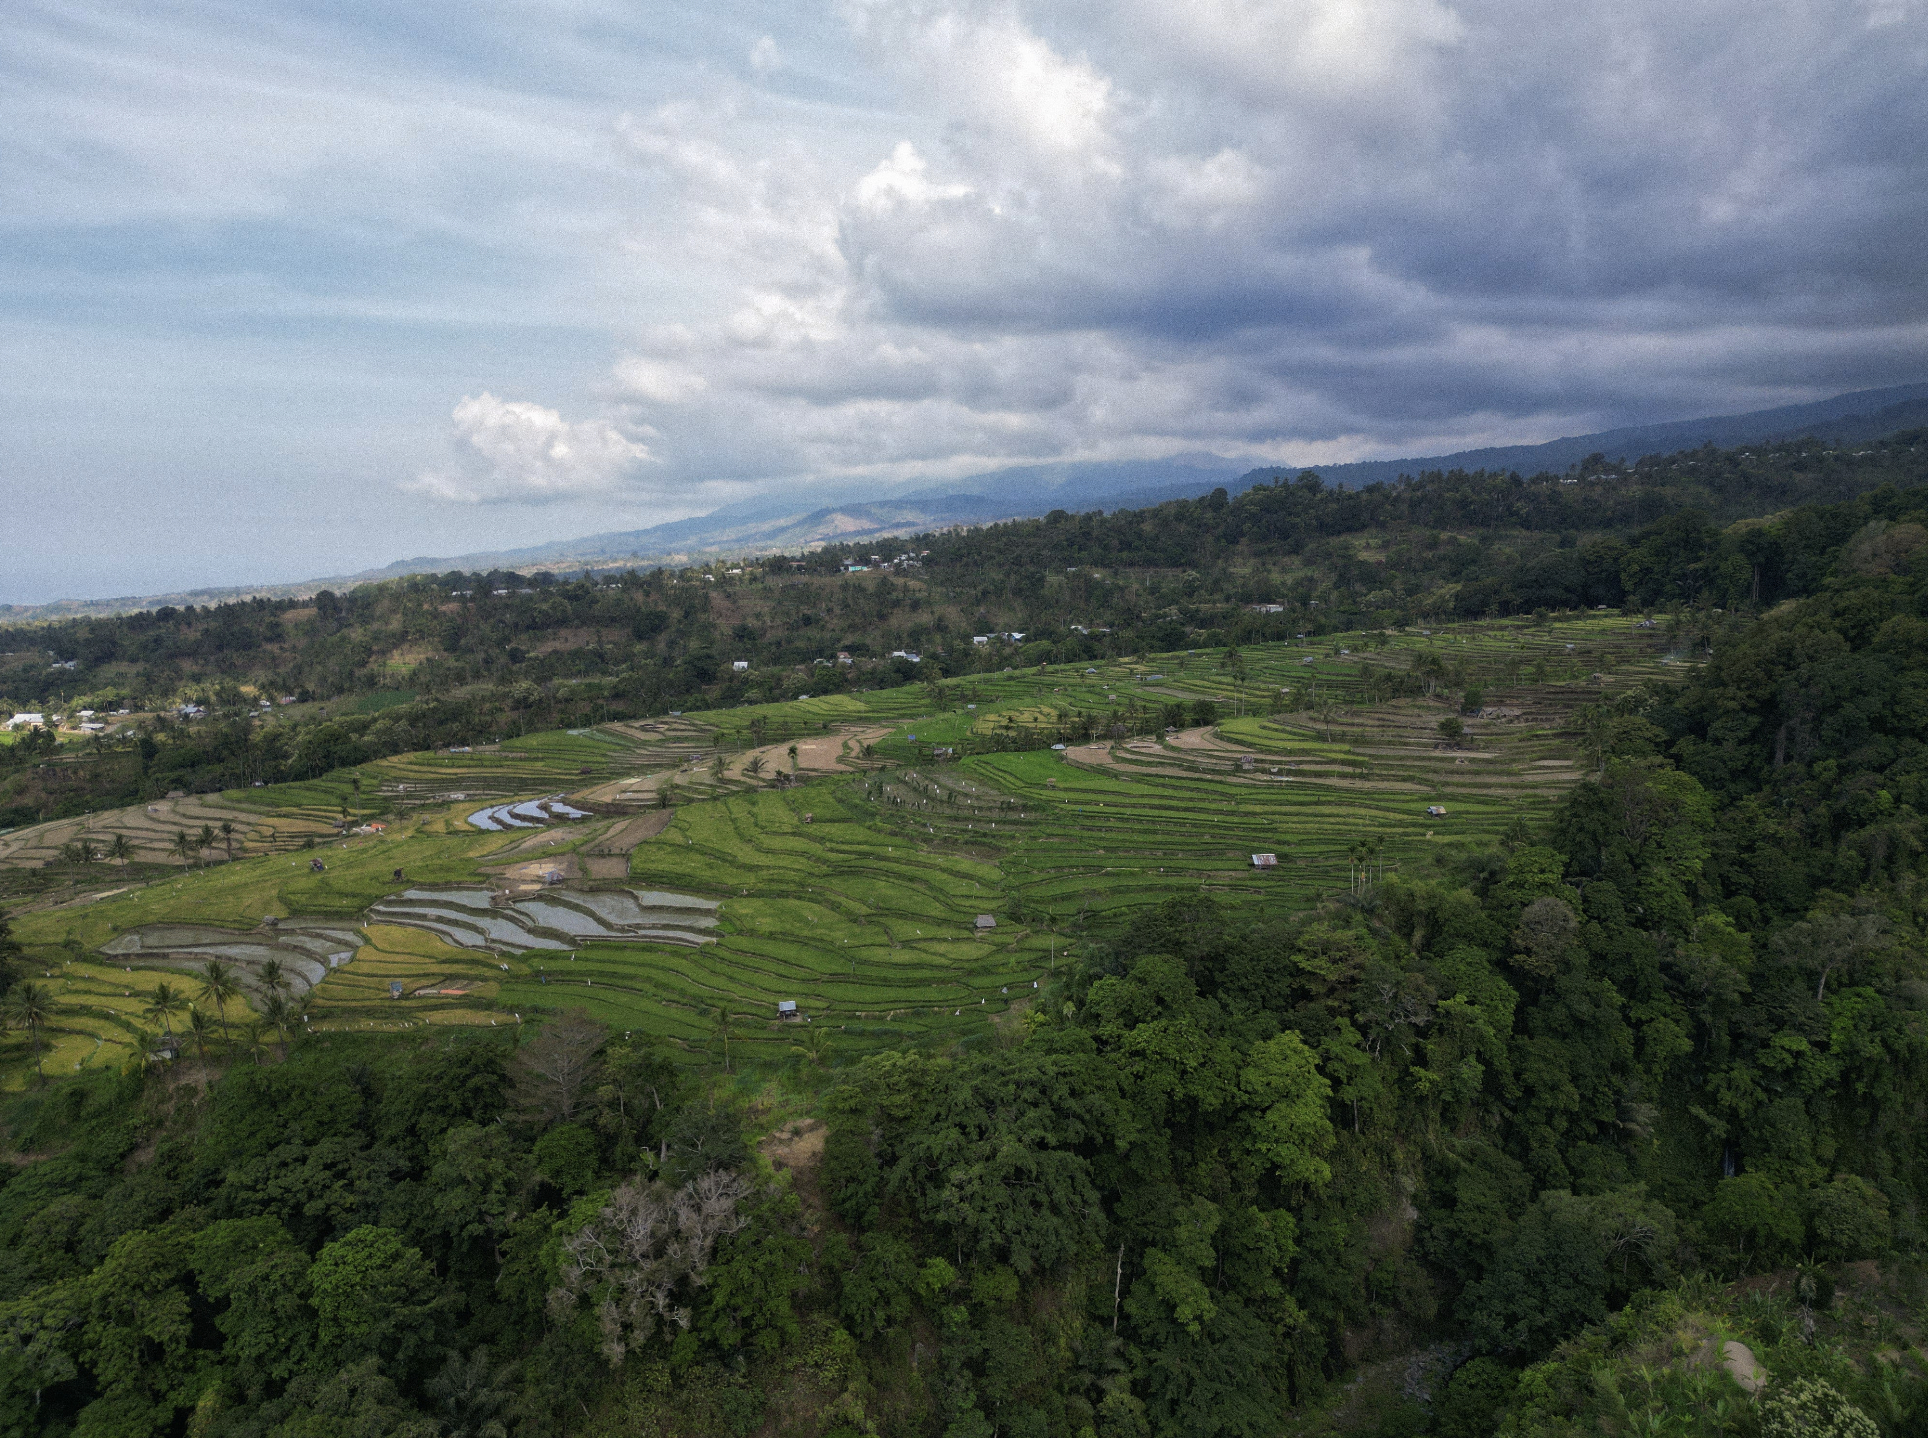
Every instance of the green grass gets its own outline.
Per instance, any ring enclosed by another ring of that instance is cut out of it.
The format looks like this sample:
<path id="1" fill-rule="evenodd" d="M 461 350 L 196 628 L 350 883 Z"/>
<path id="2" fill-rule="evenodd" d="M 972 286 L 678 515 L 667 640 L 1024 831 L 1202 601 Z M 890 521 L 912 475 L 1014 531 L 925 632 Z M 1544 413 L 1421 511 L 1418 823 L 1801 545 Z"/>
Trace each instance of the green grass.
<path id="1" fill-rule="evenodd" d="M 352 701 L 341 709 L 344 714 L 371 714 L 412 702 L 419 697 L 416 691 L 401 689 L 391 689 L 371 692 Z"/>
<path id="2" fill-rule="evenodd" d="M 1542 817 L 1577 776 L 1571 719 L 1577 707 L 1667 669 L 1657 631 L 1634 631 L 1626 616 L 1594 613 L 1539 626 L 1517 621 L 1246 648 L 1237 671 L 1218 650 L 954 677 L 935 695 L 927 684 L 524 737 L 465 754 L 408 754 L 305 781 L 223 795 L 235 807 L 290 823 L 400 810 L 388 836 L 321 847 L 326 873 L 310 874 L 304 851 L 184 872 L 84 906 L 19 914 L 14 922 L 32 961 L 57 974 L 63 1011 L 49 1073 L 123 1057 L 145 989 L 168 975 L 85 958 L 118 932 L 162 920 L 251 928 L 267 915 L 354 918 L 400 883 L 476 881 L 479 865 L 527 836 L 475 833 L 463 820 L 484 803 L 590 788 L 617 779 L 678 769 L 688 758 L 825 732 L 832 725 L 889 726 L 875 749 L 889 767 L 790 786 L 680 769 L 674 822 L 631 854 L 629 883 L 720 899 L 718 942 L 700 947 L 612 943 L 512 959 L 448 948 L 423 932 L 379 926 L 362 952 L 315 991 L 315 1021 L 333 1032 L 382 1032 L 434 1024 L 513 1024 L 579 1005 L 620 1030 L 660 1035 L 692 1063 L 719 1063 L 725 1025 L 733 1066 L 789 1066 L 804 1025 L 776 1020 L 781 999 L 828 1027 L 832 1064 L 881 1047 L 982 1042 L 1015 1013 L 1067 947 L 1169 897 L 1207 893 L 1257 912 L 1286 913 L 1348 890 L 1355 845 L 1373 841 L 1383 870 L 1423 875 L 1443 852 L 1489 843 L 1517 819 Z M 932 747 L 980 748 L 1012 730 L 1205 698 L 1221 707 L 1217 730 L 1055 751 L 987 752 L 933 764 Z M 1464 670 L 1510 718 L 1473 721 L 1460 748 L 1444 748 L 1437 733 L 1443 698 L 1384 700 L 1386 674 L 1405 674 L 1427 651 Z M 465 994 L 387 1000 L 390 982 L 467 985 Z M 583 826 L 548 853 L 593 843 L 605 826 Z M 16 1083 L 26 1047 L 16 1038 L 7 1050 Z M 1253 869 L 1257 852 L 1278 854 L 1277 870 Z M 971 926 L 980 912 L 997 916 L 988 935 Z"/>
<path id="3" fill-rule="evenodd" d="M 920 847 L 876 828 L 847 781 L 825 780 L 784 791 L 746 793 L 684 808 L 666 831 L 634 852 L 630 876 L 639 885 L 722 899 L 720 942 L 697 949 L 609 944 L 587 946 L 572 959 L 539 961 L 531 978 L 503 984 L 502 1002 L 552 1009 L 580 1004 L 627 1031 L 654 1032 L 699 1055 L 711 1049 L 719 1010 L 731 1015 L 733 1042 L 749 1057 L 785 1057 L 801 1026 L 776 1020 L 776 1003 L 793 999 L 813 1021 L 834 1025 L 833 1048 L 844 1053 L 947 1037 L 979 1037 L 1049 967 L 1049 937 L 1006 922 L 985 938 L 971 928 L 976 914 L 999 909 L 1003 880 L 998 866 L 985 857 Z"/>

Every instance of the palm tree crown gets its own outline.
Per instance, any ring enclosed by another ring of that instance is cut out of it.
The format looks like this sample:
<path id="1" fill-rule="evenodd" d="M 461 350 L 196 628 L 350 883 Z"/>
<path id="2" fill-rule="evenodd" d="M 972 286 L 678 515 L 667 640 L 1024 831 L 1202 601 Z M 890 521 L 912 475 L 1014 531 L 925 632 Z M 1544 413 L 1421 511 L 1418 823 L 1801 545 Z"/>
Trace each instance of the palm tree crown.
<path id="1" fill-rule="evenodd" d="M 43 986 L 30 982 L 24 982 L 15 986 L 7 997 L 8 1016 L 12 1024 L 29 1029 L 34 1049 L 36 1074 L 42 1078 L 40 1029 L 54 1016 L 51 996 Z"/>

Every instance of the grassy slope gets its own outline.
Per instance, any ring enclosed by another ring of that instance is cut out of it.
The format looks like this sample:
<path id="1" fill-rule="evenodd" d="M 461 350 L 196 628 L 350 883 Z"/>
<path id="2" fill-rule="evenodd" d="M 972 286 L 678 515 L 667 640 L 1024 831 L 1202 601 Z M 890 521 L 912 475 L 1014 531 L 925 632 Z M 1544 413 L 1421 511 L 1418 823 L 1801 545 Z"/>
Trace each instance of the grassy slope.
<path id="1" fill-rule="evenodd" d="M 1618 615 L 1594 615 L 1538 629 L 1519 622 L 1246 649 L 1241 676 L 1216 652 L 959 677 L 938 697 L 925 685 L 519 739 L 475 754 L 401 756 L 313 781 L 222 796 L 258 824 L 251 856 L 86 902 L 20 913 L 15 926 L 62 1008 L 45 1062 L 51 1074 L 125 1059 L 152 985 L 180 972 L 98 963 L 87 955 L 119 931 L 166 919 L 249 929 L 267 915 L 355 918 L 407 873 L 409 883 L 473 881 L 528 835 L 477 834 L 463 821 L 482 801 L 586 789 L 627 775 L 675 773 L 679 808 L 667 829 L 632 852 L 631 883 L 723 900 L 717 943 L 698 948 L 593 942 L 568 955 L 498 956 L 450 948 L 420 931 L 377 925 L 359 955 L 315 990 L 311 1022 L 331 1030 L 400 1028 L 427 1023 L 504 1023 L 579 1004 L 617 1027 L 663 1035 L 692 1057 L 720 1057 L 725 1013 L 733 1060 L 791 1062 L 805 1026 L 775 1020 L 775 1003 L 788 998 L 829 1031 L 832 1058 L 886 1045 L 986 1038 L 1088 925 L 1179 894 L 1206 891 L 1257 907 L 1297 907 L 1347 886 L 1353 844 L 1376 839 L 1382 866 L 1413 868 L 1443 845 L 1490 840 L 1518 815 L 1540 813 L 1578 773 L 1567 723 L 1575 706 L 1624 684 L 1661 672 L 1656 641 Z M 1225 716 L 1215 731 L 931 762 L 931 749 L 1057 718 L 1202 697 L 1219 701 Z M 757 720 L 768 745 L 855 723 L 890 727 L 874 748 L 887 769 L 864 765 L 778 790 L 735 769 L 714 778 L 706 756 L 750 743 Z M 1367 702 L 1375 668 L 1403 672 L 1426 647 L 1488 679 L 1486 703 L 1515 711 L 1508 719 L 1475 722 L 1460 748 L 1438 743 L 1439 701 Z M 352 812 L 393 811 L 386 836 L 327 842 L 321 875 L 283 846 L 321 832 L 346 802 Z M 593 847 L 609 823 L 559 830 L 545 855 Z M 388 982 L 466 992 L 388 1001 Z M 1283 691 L 1326 703 L 1277 718 L 1254 712 L 1291 700 Z M 11 1082 L 25 1081 L 25 1043 L 9 1047 Z M 1254 871 L 1251 853 L 1277 852 L 1278 870 Z M 1547 663 L 1547 682 L 1507 681 Z M 987 935 L 971 925 L 980 912 L 998 918 Z"/>

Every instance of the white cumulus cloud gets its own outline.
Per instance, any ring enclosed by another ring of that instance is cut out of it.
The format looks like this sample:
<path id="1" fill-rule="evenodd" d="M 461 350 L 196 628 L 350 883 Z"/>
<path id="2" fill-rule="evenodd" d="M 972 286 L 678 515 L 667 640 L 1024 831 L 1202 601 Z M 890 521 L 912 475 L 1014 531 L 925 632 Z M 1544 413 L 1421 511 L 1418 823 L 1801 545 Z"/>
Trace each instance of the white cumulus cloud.
<path id="1" fill-rule="evenodd" d="M 648 449 L 605 420 L 567 421 L 558 411 L 530 402 L 502 400 L 486 392 L 462 399 L 452 410 L 454 460 L 449 466 L 424 471 L 404 487 L 443 500 L 471 504 L 539 504 L 605 495 L 618 490 L 639 465 L 651 459 Z"/>
<path id="2" fill-rule="evenodd" d="M 832 477 L 940 478 L 1026 461 L 1155 457 L 1201 451 L 1262 463 L 1423 453 L 1777 403 L 1906 379 L 1928 358 L 1928 292 L 1916 238 L 1928 222 L 1928 161 L 1915 139 L 1928 118 L 1928 54 L 1850 20 L 1881 0 L 1643 0 L 1555 14 L 1528 0 L 1067 0 L 839 0 L 853 86 L 835 103 L 804 98 L 828 73 L 794 26 L 751 41 L 751 75 L 669 94 L 613 121 L 612 154 L 646 196 L 624 241 L 641 292 L 665 297 L 619 340 L 603 393 L 626 428 L 483 400 L 457 415 L 460 464 L 418 481 L 433 494 L 492 499 L 619 491 L 647 439 L 658 491 Z"/>
<path id="3" fill-rule="evenodd" d="M 1152 456 L 1202 450 L 1257 460 L 1335 459 L 1576 432 L 1634 420 L 1743 409 L 1909 377 L 1909 354 L 1928 361 L 1928 287 L 1907 237 L 1928 223 L 1928 164 L 1907 135 L 1927 117 L 1928 56 L 1841 21 L 1866 0 L 1682 6 L 1655 0 L 1556 15 L 1524 0 L 1139 0 L 1046 7 L 1003 0 L 844 0 L 843 13 L 896 109 L 870 152 L 773 145 L 766 120 L 739 96 L 669 106 L 621 128 L 629 152 L 663 183 L 661 241 L 715 281 L 716 303 L 638 335 L 615 371 L 615 391 L 650 425 L 667 476 L 934 475 L 1027 460 Z"/>

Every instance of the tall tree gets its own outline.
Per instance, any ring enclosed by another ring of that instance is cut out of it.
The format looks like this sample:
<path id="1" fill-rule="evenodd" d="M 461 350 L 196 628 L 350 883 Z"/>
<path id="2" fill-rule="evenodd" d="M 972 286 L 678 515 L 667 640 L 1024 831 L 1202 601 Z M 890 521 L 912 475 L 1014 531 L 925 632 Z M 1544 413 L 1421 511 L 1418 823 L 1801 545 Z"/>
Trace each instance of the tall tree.
<path id="1" fill-rule="evenodd" d="M 213 1036 L 213 1026 L 203 1011 L 190 1003 L 187 1007 L 186 1035 L 196 1048 L 199 1061 L 201 1087 L 204 1094 L 208 1086 L 208 1049 Z"/>
<path id="2" fill-rule="evenodd" d="M 36 1075 L 43 1080 L 41 1030 L 54 1014 L 52 997 L 42 985 L 31 982 L 24 982 L 12 988 L 7 997 L 7 1014 L 14 1026 L 28 1029 L 34 1052 Z"/>
<path id="3" fill-rule="evenodd" d="M 25 951 L 13 934 L 9 920 L 4 913 L 0 913 L 0 998 L 10 991 L 15 977 L 15 963 Z"/>
<path id="4" fill-rule="evenodd" d="M 225 1013 L 225 1005 L 240 995 L 241 991 L 233 969 L 228 963 L 220 960 L 210 960 L 203 967 L 199 996 L 216 1007 L 222 1030 L 224 1043 L 232 1043 Z"/>
<path id="5" fill-rule="evenodd" d="M 580 1008 L 545 1022 L 534 1038 L 517 1051 L 515 1089 L 522 1116 L 545 1127 L 572 1120 L 581 1108 L 587 1087 L 598 1069 L 596 1054 L 608 1037 L 608 1030 Z"/>
<path id="6" fill-rule="evenodd" d="M 286 1060 L 289 1030 L 292 1024 L 297 1021 L 288 999 L 280 993 L 271 991 L 263 1006 L 262 1017 L 277 1035 L 280 1041 L 279 1056 Z"/>
<path id="7" fill-rule="evenodd" d="M 142 1013 L 145 1018 L 158 1019 L 162 1022 L 165 1036 L 172 1040 L 171 1015 L 186 1007 L 186 998 L 164 980 L 155 986 Z"/>

